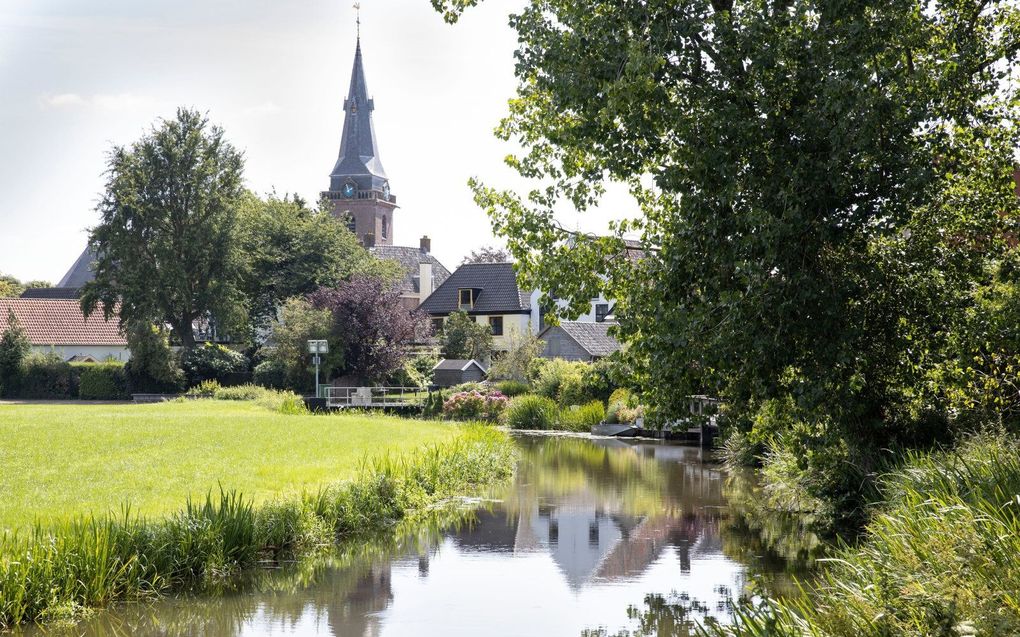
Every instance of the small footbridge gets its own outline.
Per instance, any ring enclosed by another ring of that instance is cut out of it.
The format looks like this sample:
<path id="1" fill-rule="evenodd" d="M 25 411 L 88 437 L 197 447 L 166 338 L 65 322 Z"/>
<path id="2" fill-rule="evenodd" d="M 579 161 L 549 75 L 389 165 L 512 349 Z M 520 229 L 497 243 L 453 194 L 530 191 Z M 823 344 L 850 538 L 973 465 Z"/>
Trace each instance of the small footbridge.
<path id="1" fill-rule="evenodd" d="M 325 399 L 327 408 L 334 409 L 346 409 L 350 408 L 361 409 L 404 408 L 421 406 L 430 393 L 427 388 L 417 387 L 338 387 L 325 385 L 319 387 L 319 397 Z"/>

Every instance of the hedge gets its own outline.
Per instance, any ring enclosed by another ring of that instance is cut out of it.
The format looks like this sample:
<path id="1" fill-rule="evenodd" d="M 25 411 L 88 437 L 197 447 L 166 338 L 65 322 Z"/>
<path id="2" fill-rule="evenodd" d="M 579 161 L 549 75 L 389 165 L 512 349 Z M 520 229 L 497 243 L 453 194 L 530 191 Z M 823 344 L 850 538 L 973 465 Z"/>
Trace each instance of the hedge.
<path id="1" fill-rule="evenodd" d="M 130 398 L 127 379 L 123 363 L 111 363 L 81 364 L 81 372 L 79 386 L 78 397 L 87 400 L 114 400 Z"/>

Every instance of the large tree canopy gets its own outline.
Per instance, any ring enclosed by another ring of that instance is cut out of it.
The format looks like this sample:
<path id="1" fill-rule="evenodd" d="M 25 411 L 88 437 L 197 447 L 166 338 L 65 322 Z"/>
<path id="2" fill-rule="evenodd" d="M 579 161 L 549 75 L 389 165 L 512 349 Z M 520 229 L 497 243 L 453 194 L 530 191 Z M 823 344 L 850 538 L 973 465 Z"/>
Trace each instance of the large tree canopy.
<path id="1" fill-rule="evenodd" d="M 270 196 L 263 200 L 250 193 L 243 197 L 239 212 L 237 245 L 241 251 L 242 266 L 240 287 L 248 303 L 250 323 L 257 328 L 266 328 L 286 298 L 305 295 L 323 286 L 333 287 L 357 274 L 395 277 L 388 264 L 372 257 L 343 222 L 324 209 L 311 210 L 299 198 Z"/>
<path id="2" fill-rule="evenodd" d="M 1020 20 L 1014 3 L 989 1 L 696 0 L 685 2 L 533 0 L 510 22 L 519 34 L 516 71 L 520 86 L 498 134 L 521 143 L 525 153 L 508 161 L 522 174 L 543 184 L 524 197 L 474 184 L 477 199 L 517 260 L 524 282 L 571 299 L 576 313 L 600 290 L 618 300 L 619 332 L 638 361 L 649 396 L 666 416 L 683 413 L 686 393 L 719 392 L 737 407 L 792 394 L 801 404 L 862 426 L 918 409 L 918 399 L 973 286 L 1009 248 L 1018 212 L 1012 179 L 1018 113 L 1010 73 L 1020 45 Z M 606 179 L 627 183 L 641 209 L 638 218 L 618 224 L 616 239 L 574 235 L 556 223 L 554 212 L 565 201 L 582 210 L 598 202 Z M 635 263 L 621 257 L 625 232 L 640 233 L 645 255 Z M 452 20 L 474 0 L 432 0 Z"/>
<path id="3" fill-rule="evenodd" d="M 118 307 L 122 326 L 137 322 L 169 323 L 175 335 L 186 348 L 194 345 L 193 321 L 211 315 L 224 325 L 243 323 L 243 307 L 237 285 L 240 257 L 234 240 L 242 188 L 243 159 L 241 153 L 224 139 L 223 131 L 197 112 L 181 108 L 174 119 L 165 120 L 129 147 L 115 147 L 109 157 L 106 189 L 98 206 L 102 220 L 91 232 L 90 245 L 97 256 L 94 281 L 85 286 L 82 296 L 82 309 L 89 314 L 101 305 L 109 319 Z"/>

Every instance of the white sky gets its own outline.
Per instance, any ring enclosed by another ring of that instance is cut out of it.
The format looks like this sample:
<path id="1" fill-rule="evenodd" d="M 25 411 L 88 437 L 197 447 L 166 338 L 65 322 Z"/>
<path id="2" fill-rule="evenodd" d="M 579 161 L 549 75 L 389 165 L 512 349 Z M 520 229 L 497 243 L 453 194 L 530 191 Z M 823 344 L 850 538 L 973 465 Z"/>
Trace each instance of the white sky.
<path id="1" fill-rule="evenodd" d="M 245 152 L 247 185 L 257 192 L 296 192 L 314 202 L 325 187 L 338 152 L 344 99 L 349 81 L 355 45 L 354 11 L 345 0 L 0 0 L 0 271 L 24 279 L 58 280 L 86 245 L 87 228 L 98 221 L 94 208 L 102 187 L 105 156 L 113 144 L 130 144 L 159 118 L 172 116 L 178 105 L 199 108 L 224 128 L 230 141 Z M 474 205 L 466 180 L 477 175 L 490 185 L 518 187 L 523 185 L 501 160 L 515 149 L 491 135 L 516 87 L 512 67 L 517 35 L 507 26 L 507 16 L 522 0 L 488 0 L 452 26 L 445 24 L 427 0 L 362 0 L 362 48 L 382 161 L 401 207 L 394 221 L 395 244 L 417 246 L 421 234 L 431 235 L 434 254 L 452 270 L 469 250 L 494 242 L 486 215 Z M 602 212 L 562 220 L 586 230 L 602 231 L 613 214 Z M 622 192 L 614 191 L 602 208 L 632 213 L 635 204 Z"/>

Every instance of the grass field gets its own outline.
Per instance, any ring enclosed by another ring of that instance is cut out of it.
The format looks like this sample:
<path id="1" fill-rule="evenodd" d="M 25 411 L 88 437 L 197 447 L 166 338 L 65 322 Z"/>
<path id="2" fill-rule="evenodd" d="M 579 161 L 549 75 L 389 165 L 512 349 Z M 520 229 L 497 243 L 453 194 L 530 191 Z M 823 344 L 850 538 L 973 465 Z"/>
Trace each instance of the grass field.
<path id="1" fill-rule="evenodd" d="M 209 490 L 235 489 L 258 502 L 354 476 L 363 460 L 389 453 L 405 453 L 428 443 L 446 442 L 456 435 L 459 428 L 447 424 L 363 415 L 308 416 L 280 415 L 248 402 L 206 400 L 148 405 L 0 405 L 0 529 L 22 528 L 37 520 L 46 524 L 67 519 L 77 514 L 116 512 L 129 501 L 133 511 L 148 515 L 179 511 L 189 496 L 203 499 Z"/>

